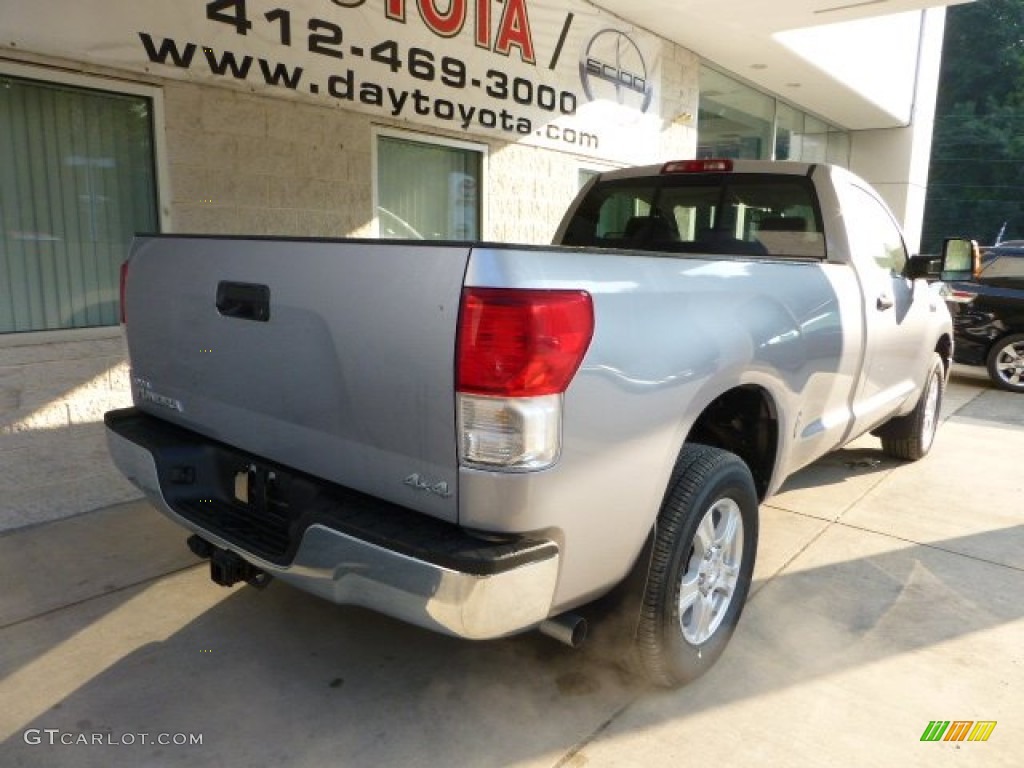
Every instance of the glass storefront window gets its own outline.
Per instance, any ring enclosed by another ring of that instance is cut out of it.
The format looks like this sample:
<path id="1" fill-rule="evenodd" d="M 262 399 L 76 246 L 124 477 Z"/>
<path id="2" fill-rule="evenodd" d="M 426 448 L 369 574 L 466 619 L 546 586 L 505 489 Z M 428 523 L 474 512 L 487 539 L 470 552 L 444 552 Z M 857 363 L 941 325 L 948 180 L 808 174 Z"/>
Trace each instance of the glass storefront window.
<path id="1" fill-rule="evenodd" d="M 392 239 L 477 240 L 481 229 L 481 201 L 482 151 L 460 146 L 423 142 L 389 136 L 379 136 L 377 145 L 378 219 L 380 237 Z"/>
<path id="2" fill-rule="evenodd" d="M 770 159 L 773 150 L 772 145 L 775 103 L 772 97 L 708 68 L 702 68 L 700 82 L 698 145 L 698 157 L 714 157 Z"/>
<path id="3" fill-rule="evenodd" d="M 776 116 L 775 160 L 798 160 L 801 156 L 805 117 L 804 113 L 784 103 L 779 103 Z"/>
<path id="4" fill-rule="evenodd" d="M 158 219 L 151 101 L 147 98 L 0 75 L 0 333 L 54 330 L 113 325 L 118 323 L 119 271 L 135 232 L 156 232 Z"/>
<path id="5" fill-rule="evenodd" d="M 787 160 L 834 163 L 845 167 L 849 162 L 849 133 L 844 131 L 771 96 L 709 67 L 702 67 L 700 71 L 700 102 L 698 122 L 698 158 L 716 157 Z"/>

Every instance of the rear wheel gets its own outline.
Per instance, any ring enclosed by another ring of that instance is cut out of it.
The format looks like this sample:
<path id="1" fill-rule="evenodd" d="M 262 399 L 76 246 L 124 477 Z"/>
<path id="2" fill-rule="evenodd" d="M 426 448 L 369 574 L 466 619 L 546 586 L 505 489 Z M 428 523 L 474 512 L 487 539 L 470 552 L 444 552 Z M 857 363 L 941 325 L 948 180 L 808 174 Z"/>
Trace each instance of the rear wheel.
<path id="1" fill-rule="evenodd" d="M 933 353 L 931 364 L 926 382 L 918 402 L 913 411 L 904 416 L 892 419 L 874 432 L 881 440 L 883 452 L 894 458 L 911 461 L 923 458 L 929 451 L 933 443 L 939 420 L 945 380 L 944 362 L 938 353 Z"/>
<path id="2" fill-rule="evenodd" d="M 737 456 L 721 449 L 700 445 L 686 445 L 681 454 L 659 516 L 635 642 L 637 654 L 647 676 L 657 684 L 670 687 L 682 685 L 700 676 L 713 665 L 725 648 L 738 621 L 750 588 L 758 534 L 758 500 L 749 467 Z"/>
<path id="3" fill-rule="evenodd" d="M 1000 388 L 1019 393 L 1024 392 L 1024 334 L 1014 334 L 999 340 L 990 351 L 987 360 L 987 369 L 991 379 Z"/>

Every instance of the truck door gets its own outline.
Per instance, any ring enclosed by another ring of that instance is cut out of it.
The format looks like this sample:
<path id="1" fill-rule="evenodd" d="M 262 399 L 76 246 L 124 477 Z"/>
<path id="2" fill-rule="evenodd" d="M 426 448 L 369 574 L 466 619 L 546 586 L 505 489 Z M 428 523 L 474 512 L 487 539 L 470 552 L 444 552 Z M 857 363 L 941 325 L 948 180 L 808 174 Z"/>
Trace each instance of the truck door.
<path id="1" fill-rule="evenodd" d="M 930 315 L 936 311 L 938 300 L 923 281 L 914 281 L 904 277 L 907 251 L 900 229 L 883 203 L 865 189 L 852 184 L 847 187 L 843 202 L 849 233 L 851 257 L 862 287 L 865 305 L 865 330 L 866 350 L 862 377 L 855 390 L 852 408 L 854 419 L 852 435 L 873 428 L 909 400 L 916 401 L 916 389 L 923 380 L 933 349 L 927 344 Z"/>

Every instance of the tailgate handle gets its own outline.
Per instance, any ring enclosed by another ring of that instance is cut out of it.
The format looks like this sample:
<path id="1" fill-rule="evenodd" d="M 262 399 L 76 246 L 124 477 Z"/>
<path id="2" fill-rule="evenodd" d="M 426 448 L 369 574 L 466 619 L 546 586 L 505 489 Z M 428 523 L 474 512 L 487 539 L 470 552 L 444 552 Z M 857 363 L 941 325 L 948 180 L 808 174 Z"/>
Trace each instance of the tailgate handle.
<path id="1" fill-rule="evenodd" d="M 270 290 L 268 285 L 224 281 L 218 283 L 216 302 L 216 307 L 222 316 L 261 322 L 268 322 L 270 315 Z"/>

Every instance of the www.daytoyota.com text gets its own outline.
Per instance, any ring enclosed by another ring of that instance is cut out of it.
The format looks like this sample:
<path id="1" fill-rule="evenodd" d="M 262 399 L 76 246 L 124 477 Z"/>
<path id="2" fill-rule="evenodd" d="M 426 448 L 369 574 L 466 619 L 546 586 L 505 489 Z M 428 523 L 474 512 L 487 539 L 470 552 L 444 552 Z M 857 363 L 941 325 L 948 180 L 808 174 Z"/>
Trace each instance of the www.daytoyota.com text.
<path id="1" fill-rule="evenodd" d="M 577 94 L 528 77 L 514 76 L 492 67 L 476 72 L 462 59 L 387 39 L 367 45 L 348 44 L 345 31 L 339 23 L 313 17 L 306 22 L 303 46 L 308 54 L 352 65 L 335 67 L 333 73 L 313 78 L 309 68 L 186 41 L 139 32 L 139 38 L 150 63 L 185 69 L 201 68 L 211 75 L 299 92 L 378 110 L 394 118 L 432 118 L 466 131 L 480 128 L 518 136 L 534 135 L 578 147 L 599 149 L 599 136 L 558 124 L 557 119 L 575 116 L 578 105 Z M 259 22 L 275 29 L 270 43 L 290 48 L 299 44 L 290 10 L 277 8 L 263 14 Z M 207 20 L 232 26 L 239 35 L 246 35 L 255 22 L 239 12 L 239 3 L 228 14 L 222 4 L 208 3 Z M 422 87 L 406 88 L 384 85 L 382 79 L 404 71 L 407 76 L 424 83 Z M 459 95 L 472 91 L 484 96 L 492 106 L 475 106 Z M 523 111 L 550 116 L 540 128 Z M 448 93 L 439 96 L 431 90 L 440 88 Z M 267 35 L 262 35 L 262 44 L 267 44 Z M 372 68 L 369 77 L 362 73 Z"/>

